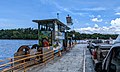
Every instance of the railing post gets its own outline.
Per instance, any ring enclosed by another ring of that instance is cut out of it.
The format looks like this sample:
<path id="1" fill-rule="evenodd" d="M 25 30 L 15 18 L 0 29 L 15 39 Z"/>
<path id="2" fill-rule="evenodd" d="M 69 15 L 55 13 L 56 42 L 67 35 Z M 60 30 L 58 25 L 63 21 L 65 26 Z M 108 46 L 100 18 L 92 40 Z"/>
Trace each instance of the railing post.
<path id="1" fill-rule="evenodd" d="M 54 50 L 52 53 L 52 58 L 54 61 Z"/>
<path id="2" fill-rule="evenodd" d="M 26 68 L 25 59 L 24 62 L 24 72 L 26 72 Z"/>
<path id="3" fill-rule="evenodd" d="M 44 53 L 43 55 L 44 51 L 43 53 L 43 47 L 41 50 L 41 54 L 43 54 L 39 57 L 41 58 L 41 63 L 43 63 L 43 57 Z"/>
<path id="4" fill-rule="evenodd" d="M 11 69 L 13 66 L 13 62 L 11 65 Z M 12 63 L 13 61 L 13 59 L 9 59 L 11 60 Z M 10 71 L 13 72 L 13 69 Z"/>
<path id="5" fill-rule="evenodd" d="M 46 55 L 43 54 L 43 62 L 46 67 Z M 45 59 L 44 57 L 45 55 Z"/>

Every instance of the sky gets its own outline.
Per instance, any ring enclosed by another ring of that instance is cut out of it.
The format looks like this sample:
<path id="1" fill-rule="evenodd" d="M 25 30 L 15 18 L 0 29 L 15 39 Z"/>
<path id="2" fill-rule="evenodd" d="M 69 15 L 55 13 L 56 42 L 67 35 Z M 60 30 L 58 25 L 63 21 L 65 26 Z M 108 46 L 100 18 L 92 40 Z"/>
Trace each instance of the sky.
<path id="1" fill-rule="evenodd" d="M 57 13 L 59 13 L 59 20 L 64 23 L 66 24 L 66 17 L 68 14 L 72 17 L 73 21 L 73 25 L 71 26 L 71 30 L 74 30 L 81 33 L 87 33 L 91 34 L 94 33 L 111 34 L 120 34 L 120 1 L 118 0 L 0 0 L 0 29 L 6 29 L 23 28 L 29 28 L 27 27 L 37 28 L 37 24 L 31 21 L 33 20 L 57 18 Z"/>

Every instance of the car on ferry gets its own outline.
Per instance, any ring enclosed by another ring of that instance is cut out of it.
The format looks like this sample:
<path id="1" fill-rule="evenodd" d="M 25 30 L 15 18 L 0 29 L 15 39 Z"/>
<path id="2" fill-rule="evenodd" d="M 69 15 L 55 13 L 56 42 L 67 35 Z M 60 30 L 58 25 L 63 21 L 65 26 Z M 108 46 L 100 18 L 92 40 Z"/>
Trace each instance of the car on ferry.
<path id="1" fill-rule="evenodd" d="M 95 64 L 95 71 L 98 72 L 120 72 L 120 35 L 119 35 L 114 44 L 110 49 L 107 55 L 106 56 L 103 61 L 99 61 L 99 62 Z"/>
<path id="2" fill-rule="evenodd" d="M 99 39 L 95 39 L 93 40 L 89 40 L 88 43 L 87 48 L 94 49 L 92 48 L 96 48 L 94 47 L 101 43 L 103 43 L 103 41 Z"/>
<path id="3" fill-rule="evenodd" d="M 102 61 L 105 57 L 112 46 L 112 44 L 108 42 L 109 40 L 98 39 L 94 39 L 89 42 L 88 43 L 88 48 L 92 56 L 92 58 L 97 60 L 98 61 Z M 107 42 L 106 43 L 106 41 L 107 41 Z"/>
<path id="4" fill-rule="evenodd" d="M 94 40 L 89 40 L 88 43 L 87 47 L 89 50 L 92 56 L 94 50 L 96 50 L 94 49 L 99 47 L 99 44 L 103 43 L 103 41 L 99 39 L 92 39 Z"/>

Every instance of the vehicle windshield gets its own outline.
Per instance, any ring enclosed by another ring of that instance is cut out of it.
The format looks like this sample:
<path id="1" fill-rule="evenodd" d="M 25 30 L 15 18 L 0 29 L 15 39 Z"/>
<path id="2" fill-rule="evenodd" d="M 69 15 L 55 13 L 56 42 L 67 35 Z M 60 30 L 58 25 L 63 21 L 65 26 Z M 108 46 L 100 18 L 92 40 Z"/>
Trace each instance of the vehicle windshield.
<path id="1" fill-rule="evenodd" d="M 93 40 L 92 43 L 98 44 L 99 43 L 103 43 L 103 41 L 101 40 Z"/>
<path id="2" fill-rule="evenodd" d="M 115 48 L 113 51 L 113 55 L 111 63 L 115 65 L 116 67 L 116 72 L 119 72 L 120 70 L 120 48 Z"/>

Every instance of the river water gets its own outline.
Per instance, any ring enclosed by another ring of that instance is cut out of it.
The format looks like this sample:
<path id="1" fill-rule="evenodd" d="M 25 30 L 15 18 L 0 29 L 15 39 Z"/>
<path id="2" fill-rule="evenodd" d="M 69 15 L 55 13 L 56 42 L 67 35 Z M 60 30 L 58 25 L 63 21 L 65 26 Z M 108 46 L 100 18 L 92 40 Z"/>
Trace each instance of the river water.
<path id="1" fill-rule="evenodd" d="M 23 45 L 29 45 L 38 44 L 38 40 L 6 40 L 2 39 L 1 41 L 0 39 L 0 60 L 2 60 L 8 58 L 13 57 L 15 52 L 17 52 L 18 48 Z M 81 40 L 77 42 L 83 41 Z"/>
<path id="2" fill-rule="evenodd" d="M 29 45 L 38 44 L 38 40 L 0 40 L 0 60 L 2 60 L 8 58 L 13 57 L 15 52 L 16 52 L 21 45 Z"/>

